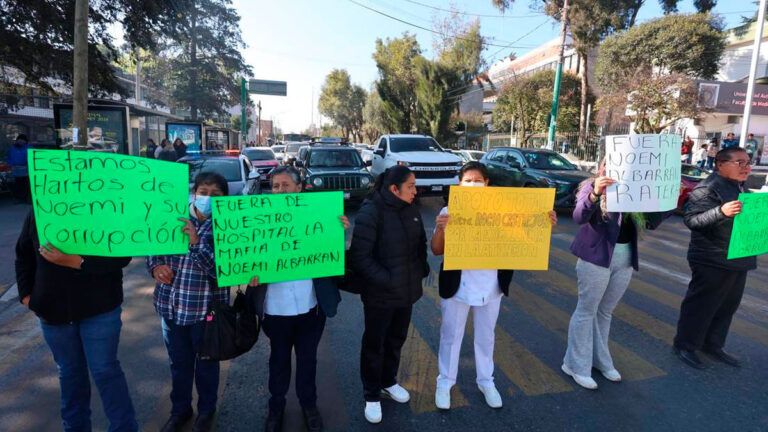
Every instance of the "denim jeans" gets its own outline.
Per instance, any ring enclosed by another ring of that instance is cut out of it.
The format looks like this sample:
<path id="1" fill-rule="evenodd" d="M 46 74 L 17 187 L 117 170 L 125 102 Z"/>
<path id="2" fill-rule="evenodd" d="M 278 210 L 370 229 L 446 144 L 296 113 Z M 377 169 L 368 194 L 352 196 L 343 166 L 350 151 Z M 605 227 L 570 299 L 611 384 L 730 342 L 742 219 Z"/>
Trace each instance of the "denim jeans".
<path id="1" fill-rule="evenodd" d="M 126 380 L 117 357 L 119 338 L 122 324 L 120 315 L 122 309 L 118 307 L 112 311 L 69 324 L 55 325 L 40 321 L 44 338 L 52 353 L 58 368 L 61 391 L 61 414 L 64 431 L 91 431 L 90 388 L 89 371 L 95 383 L 102 401 L 103 409 L 109 421 L 109 431 L 137 431 L 138 427 Z"/>
<path id="2" fill-rule="evenodd" d="M 218 361 L 198 359 L 197 354 L 199 346 L 202 342 L 204 322 L 200 321 L 191 325 L 177 325 L 172 321 L 161 318 L 163 337 L 169 355 L 172 380 L 171 400 L 172 404 L 171 415 L 182 415 L 192 411 L 192 394 L 193 382 L 197 390 L 198 398 L 198 414 L 212 414 L 216 408 L 220 369 Z"/>

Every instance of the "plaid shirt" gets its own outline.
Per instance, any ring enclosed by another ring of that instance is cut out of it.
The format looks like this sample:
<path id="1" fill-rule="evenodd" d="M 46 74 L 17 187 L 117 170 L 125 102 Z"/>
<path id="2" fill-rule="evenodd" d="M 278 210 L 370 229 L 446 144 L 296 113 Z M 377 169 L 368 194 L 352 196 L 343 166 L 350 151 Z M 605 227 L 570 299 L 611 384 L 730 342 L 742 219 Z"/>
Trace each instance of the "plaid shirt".
<path id="1" fill-rule="evenodd" d="M 219 289 L 215 280 L 216 276 L 214 258 L 214 249 L 211 219 L 201 222 L 191 215 L 191 220 L 195 226 L 200 240 L 197 245 L 190 246 L 189 251 L 186 255 L 151 256 L 147 258 L 147 267 L 151 276 L 157 266 L 168 265 L 174 273 L 172 284 L 168 285 L 157 282 L 154 292 L 154 306 L 160 316 L 174 322 L 178 325 L 190 325 L 203 320 L 208 310 L 209 304 L 212 299 L 229 303 L 229 289 Z"/>

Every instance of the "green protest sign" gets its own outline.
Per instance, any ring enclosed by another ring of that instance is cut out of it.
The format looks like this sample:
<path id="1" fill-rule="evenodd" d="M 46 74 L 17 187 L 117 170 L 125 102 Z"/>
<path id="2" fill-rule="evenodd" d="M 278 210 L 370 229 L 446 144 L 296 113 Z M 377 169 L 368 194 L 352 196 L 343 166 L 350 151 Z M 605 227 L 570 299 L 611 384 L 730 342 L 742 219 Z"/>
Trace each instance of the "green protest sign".
<path id="1" fill-rule="evenodd" d="M 743 203 L 742 212 L 735 217 L 728 252 L 727 259 L 732 259 L 758 255 L 768 253 L 768 193 L 741 193 L 737 199 Z"/>
<path id="2" fill-rule="evenodd" d="M 184 224 L 177 218 L 188 217 L 189 177 L 187 165 L 103 152 L 97 152 L 31 149 L 28 154 L 31 193 L 38 234 L 41 243 L 49 242 L 64 253 L 112 257 L 172 254 L 187 253 L 189 239 L 182 231 Z"/>
<path id="3" fill-rule="evenodd" d="M 340 275 L 344 274 L 344 228 L 339 218 L 343 213 L 343 192 L 317 192 L 311 193 L 258 195 L 214 198 L 212 205 L 213 229 L 218 285 L 224 287 L 248 283 L 253 276 L 258 276 L 261 283 L 269 283 Z"/>

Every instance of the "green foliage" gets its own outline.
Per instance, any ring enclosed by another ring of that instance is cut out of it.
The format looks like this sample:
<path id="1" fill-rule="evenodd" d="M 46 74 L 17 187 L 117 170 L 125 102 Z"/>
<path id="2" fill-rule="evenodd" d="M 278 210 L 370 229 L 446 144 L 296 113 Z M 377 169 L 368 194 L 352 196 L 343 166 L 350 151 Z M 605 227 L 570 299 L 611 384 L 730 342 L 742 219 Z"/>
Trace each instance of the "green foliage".
<path id="1" fill-rule="evenodd" d="M 353 136 L 353 140 L 360 141 L 362 135 L 363 121 L 363 111 L 368 93 L 361 87 L 352 84 L 348 71 L 341 69 L 335 69 L 327 75 L 321 91 L 318 103 L 320 113 L 331 119 L 341 129 L 343 137 Z"/>
<path id="2" fill-rule="evenodd" d="M 413 131 L 413 119 L 416 109 L 416 100 L 413 90 L 416 80 L 416 59 L 421 57 L 421 50 L 415 36 L 406 32 L 402 37 L 384 41 L 377 39 L 373 57 L 379 71 L 379 79 L 376 86 L 382 101 L 382 109 L 388 125 L 395 126 L 391 129 L 404 133 Z"/>
<path id="3" fill-rule="evenodd" d="M 503 88 L 497 100 L 493 115 L 493 122 L 495 130 L 504 130 L 509 131 L 511 119 L 515 118 L 515 126 L 521 139 L 525 138 L 523 134 L 529 134 L 546 130 L 551 107 L 552 91 L 555 73 L 551 70 L 544 70 L 532 75 L 517 79 Z M 565 132 L 578 131 L 579 125 L 579 111 L 581 84 L 579 77 L 569 73 L 563 73 L 561 82 L 560 97 L 557 125 L 557 130 Z M 594 99 L 590 93 L 589 98 Z"/>
<path id="4" fill-rule="evenodd" d="M 239 115 L 232 115 L 230 118 L 230 127 L 234 130 L 238 131 L 239 133 L 241 126 L 241 116 Z M 254 123 L 252 119 L 251 118 L 247 118 L 246 123 L 246 133 L 250 130 Z"/>
<path id="5" fill-rule="evenodd" d="M 448 92 L 462 85 L 463 81 L 461 79 L 459 70 L 452 69 L 440 62 L 434 62 L 421 58 L 417 62 L 417 77 L 415 89 L 417 104 L 416 126 L 418 132 L 427 134 L 432 136 L 441 142 L 448 138 L 450 117 L 456 106 L 455 98 L 450 97 Z"/>

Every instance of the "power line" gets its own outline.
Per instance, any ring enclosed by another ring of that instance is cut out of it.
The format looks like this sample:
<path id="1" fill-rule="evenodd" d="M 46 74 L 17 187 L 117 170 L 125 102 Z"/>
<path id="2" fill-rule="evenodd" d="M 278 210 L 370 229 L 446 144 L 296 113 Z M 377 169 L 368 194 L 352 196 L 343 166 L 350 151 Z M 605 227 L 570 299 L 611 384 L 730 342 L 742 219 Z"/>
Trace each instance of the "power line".
<path id="1" fill-rule="evenodd" d="M 424 7 L 439 11 L 459 14 L 462 15 L 486 18 L 514 19 L 530 18 L 531 17 L 539 16 L 542 14 L 537 14 L 514 16 L 494 14 L 481 14 L 465 12 L 454 10 L 446 9 L 438 7 L 412 0 L 405 0 L 406 2 L 418 5 Z"/>
<path id="2" fill-rule="evenodd" d="M 347 0 L 350 2 L 363 8 L 391 19 L 413 27 L 446 37 L 474 42 L 475 41 L 471 39 L 458 36 L 454 36 L 450 35 L 406 21 L 373 8 L 366 5 L 360 3 L 354 0 Z M 528 48 L 526 47 L 518 47 L 503 45 L 494 44 L 488 43 L 484 45 L 505 48 Z"/>

